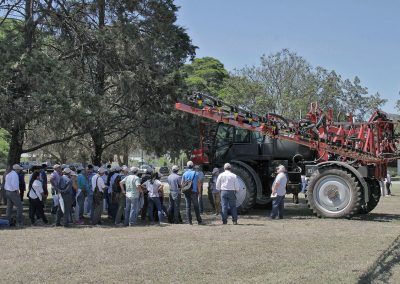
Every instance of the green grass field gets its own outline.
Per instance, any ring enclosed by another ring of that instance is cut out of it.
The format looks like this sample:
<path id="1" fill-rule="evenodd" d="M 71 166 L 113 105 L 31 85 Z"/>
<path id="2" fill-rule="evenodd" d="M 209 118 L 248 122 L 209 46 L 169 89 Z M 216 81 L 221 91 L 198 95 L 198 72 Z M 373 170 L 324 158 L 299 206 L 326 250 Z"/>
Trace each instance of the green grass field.
<path id="1" fill-rule="evenodd" d="M 0 230 L 0 282 L 5 283 L 121 283 L 296 283 L 400 283 L 400 185 L 395 185 L 393 190 L 394 196 L 383 197 L 377 208 L 368 215 L 358 216 L 351 220 L 319 219 L 311 215 L 305 204 L 293 205 L 287 198 L 285 219 L 270 221 L 266 219 L 267 210 L 254 210 L 248 215 L 240 216 L 238 226 L 228 225 L 223 227 L 219 218 L 210 213 L 203 215 L 208 225 L 167 225 L 163 227 L 142 225 L 132 228 L 124 228 L 107 225 L 101 227 L 79 226 L 69 229 L 50 227 L 25 227 L 21 229 Z"/>

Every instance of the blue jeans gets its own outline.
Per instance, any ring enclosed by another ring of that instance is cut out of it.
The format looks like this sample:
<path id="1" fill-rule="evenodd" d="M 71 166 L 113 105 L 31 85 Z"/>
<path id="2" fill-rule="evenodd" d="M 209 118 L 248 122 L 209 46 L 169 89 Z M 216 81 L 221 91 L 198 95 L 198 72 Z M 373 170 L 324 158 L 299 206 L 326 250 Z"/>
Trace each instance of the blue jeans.
<path id="1" fill-rule="evenodd" d="M 125 213 L 124 220 L 124 225 L 127 226 L 130 224 L 132 225 L 136 224 L 138 215 L 139 207 L 139 197 L 134 197 L 136 198 L 130 197 L 126 197 Z"/>
<path id="2" fill-rule="evenodd" d="M 222 220 L 225 225 L 227 223 L 228 211 L 228 205 L 231 210 L 232 220 L 233 222 L 237 222 L 238 217 L 237 213 L 236 200 L 236 195 L 235 191 L 231 190 L 222 190 L 221 192 L 221 196 L 222 216 Z"/>
<path id="3" fill-rule="evenodd" d="M 175 193 L 170 193 L 169 198 L 169 212 L 173 212 L 173 216 L 174 216 L 173 220 L 175 224 L 179 224 L 179 217 L 180 209 L 181 195 L 182 194 L 178 193 L 173 192 Z"/>
<path id="4" fill-rule="evenodd" d="M 157 209 L 158 213 L 159 223 L 161 223 L 163 218 L 162 209 L 161 203 L 159 197 L 149 197 L 148 200 L 148 212 L 151 224 L 152 223 L 154 222 L 154 218 L 153 213 L 154 205 Z"/>
<path id="5" fill-rule="evenodd" d="M 87 205 L 85 209 L 86 213 L 91 215 L 90 216 L 92 219 L 93 215 L 93 191 L 89 189 L 89 190 L 88 194 L 86 198 L 87 198 Z"/>
<path id="6" fill-rule="evenodd" d="M 278 216 L 279 218 L 283 218 L 284 201 L 285 197 L 286 196 L 280 196 L 278 195 L 277 197 L 273 199 L 272 204 L 272 209 L 270 217 L 274 219 L 275 218 Z"/>
<path id="7" fill-rule="evenodd" d="M 200 214 L 198 200 L 198 194 L 197 192 L 194 192 L 190 193 L 185 193 L 186 209 L 186 214 L 187 222 L 190 224 L 192 224 L 191 205 L 193 203 L 194 210 L 196 215 L 196 220 L 197 218 L 198 223 L 202 223 L 202 220 Z"/>
<path id="8" fill-rule="evenodd" d="M 83 192 L 81 192 L 76 199 L 77 205 L 76 210 L 78 210 L 78 218 L 81 220 L 83 218 L 84 208 L 84 204 L 85 198 Z"/>

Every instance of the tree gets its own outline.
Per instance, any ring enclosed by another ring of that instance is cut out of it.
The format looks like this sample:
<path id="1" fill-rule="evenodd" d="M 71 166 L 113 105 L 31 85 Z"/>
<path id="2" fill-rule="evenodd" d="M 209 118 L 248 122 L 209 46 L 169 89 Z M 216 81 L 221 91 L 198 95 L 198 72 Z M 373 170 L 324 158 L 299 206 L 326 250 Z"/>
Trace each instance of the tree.
<path id="1" fill-rule="evenodd" d="M 185 79 L 185 83 L 189 91 L 194 92 L 192 91 L 205 92 L 213 95 L 217 95 L 223 87 L 224 80 L 228 77 L 228 73 L 223 64 L 218 60 L 214 58 L 210 57 L 206 57 L 202 58 L 195 58 L 191 64 L 186 64 L 181 70 L 182 74 Z"/>
<path id="2" fill-rule="evenodd" d="M 19 162 L 22 153 L 31 151 L 53 143 L 69 139 L 73 134 L 68 137 L 64 136 L 52 141 L 43 141 L 29 149 L 23 148 L 27 138 L 26 132 L 37 123 L 43 119 L 51 120 L 51 116 L 55 114 L 60 118 L 69 113 L 70 100 L 65 89 L 65 67 L 53 57 L 51 52 L 46 47 L 44 43 L 48 38 L 48 34 L 38 28 L 43 18 L 41 14 L 35 5 L 36 1 L 3 1 L 4 5 L 0 6 L 0 9 L 6 8 L 6 16 L 9 11 L 17 11 L 24 16 L 20 19 L 11 19 L 3 18 L 0 22 L 0 51 L 2 55 L 0 59 L 0 104 L 2 115 L 0 119 L 0 127 L 6 130 L 9 134 L 9 151 L 7 160 L 8 166 Z"/>

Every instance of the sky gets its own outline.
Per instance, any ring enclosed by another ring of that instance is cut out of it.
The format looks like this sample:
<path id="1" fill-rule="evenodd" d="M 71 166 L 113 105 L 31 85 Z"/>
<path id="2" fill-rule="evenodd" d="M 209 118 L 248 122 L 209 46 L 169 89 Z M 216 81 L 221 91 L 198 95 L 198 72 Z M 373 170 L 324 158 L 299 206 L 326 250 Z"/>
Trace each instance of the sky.
<path id="1" fill-rule="evenodd" d="M 212 56 L 221 61 L 229 71 L 247 66 L 259 65 L 261 56 L 275 53 L 286 48 L 304 58 L 314 67 L 319 66 L 335 71 L 345 79 L 354 79 L 355 75 L 360 78 L 362 86 L 368 87 L 369 94 L 380 93 L 388 102 L 383 106 L 383 110 L 390 113 L 399 113 L 395 108 L 396 102 L 400 97 L 400 0 L 246 0 L 176 0 L 175 4 L 180 7 L 178 14 L 178 24 L 186 28 L 193 42 L 197 46 L 196 57 Z"/>

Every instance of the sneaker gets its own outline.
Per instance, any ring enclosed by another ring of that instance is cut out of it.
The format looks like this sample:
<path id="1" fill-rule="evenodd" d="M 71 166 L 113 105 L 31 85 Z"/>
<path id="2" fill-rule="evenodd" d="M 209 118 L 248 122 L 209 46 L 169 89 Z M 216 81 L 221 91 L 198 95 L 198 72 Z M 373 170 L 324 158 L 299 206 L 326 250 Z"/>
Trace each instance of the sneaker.
<path id="1" fill-rule="evenodd" d="M 200 221 L 199 223 L 198 221 L 198 225 L 205 225 L 205 222 L 204 221 Z"/>
<path id="2" fill-rule="evenodd" d="M 80 219 L 81 220 L 75 221 L 75 224 L 82 225 L 84 224 L 84 221 Z"/>
<path id="3" fill-rule="evenodd" d="M 237 221 L 233 221 L 233 225 L 238 225 Z"/>

